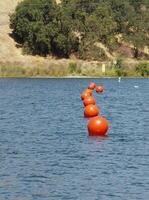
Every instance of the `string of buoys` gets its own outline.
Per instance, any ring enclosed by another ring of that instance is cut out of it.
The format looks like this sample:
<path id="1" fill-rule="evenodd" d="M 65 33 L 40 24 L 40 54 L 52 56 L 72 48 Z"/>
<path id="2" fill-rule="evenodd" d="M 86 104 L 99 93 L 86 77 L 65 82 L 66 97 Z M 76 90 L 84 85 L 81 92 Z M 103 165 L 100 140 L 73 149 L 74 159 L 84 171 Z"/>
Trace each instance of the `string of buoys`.
<path id="1" fill-rule="evenodd" d="M 97 85 L 93 82 L 88 85 L 87 89 L 84 90 L 81 95 L 81 98 L 83 102 L 84 106 L 84 117 L 89 119 L 87 126 L 89 136 L 106 136 L 107 134 L 108 128 L 108 124 L 105 118 L 99 115 L 100 109 L 96 106 L 94 97 L 92 95 L 94 88 L 97 93 L 102 93 L 104 90 L 105 89 L 101 86 L 95 86 Z"/>

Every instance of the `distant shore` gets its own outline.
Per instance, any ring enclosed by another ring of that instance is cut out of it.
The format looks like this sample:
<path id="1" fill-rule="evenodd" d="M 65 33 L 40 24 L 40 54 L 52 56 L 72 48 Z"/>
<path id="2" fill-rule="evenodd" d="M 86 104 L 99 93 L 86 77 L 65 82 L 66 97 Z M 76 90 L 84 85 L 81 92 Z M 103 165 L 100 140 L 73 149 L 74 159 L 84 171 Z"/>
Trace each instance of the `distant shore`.
<path id="1" fill-rule="evenodd" d="M 24 60 L 17 62 L 8 62 L 4 60 L 6 62 L 0 62 L 0 77 L 15 77 L 38 78 L 94 78 L 113 78 L 121 76 L 124 77 L 139 77 L 143 76 L 144 77 L 148 76 L 149 78 L 148 72 L 145 74 L 141 73 L 144 71 L 139 72 L 135 69 L 139 64 L 145 72 L 145 70 L 143 67 L 147 64 L 146 68 L 147 67 L 149 66 L 149 61 L 144 60 L 146 61 L 141 60 L 137 61 L 132 59 L 122 59 L 120 64 L 118 65 L 114 63 L 116 63 L 116 59 L 113 61 L 89 61 L 74 59 L 51 59 L 49 58 L 41 60 L 41 57 L 38 61 L 29 63 Z"/>
<path id="2" fill-rule="evenodd" d="M 28 79 L 117 79 L 120 77 L 116 76 L 0 76 L 0 79 L 14 78 L 23 79 L 23 78 Z M 134 78 L 141 79 L 148 79 L 149 77 L 149 76 L 144 76 L 146 77 L 140 76 L 124 76 L 126 77 L 121 77 L 121 81 L 123 79 L 136 79 Z"/>

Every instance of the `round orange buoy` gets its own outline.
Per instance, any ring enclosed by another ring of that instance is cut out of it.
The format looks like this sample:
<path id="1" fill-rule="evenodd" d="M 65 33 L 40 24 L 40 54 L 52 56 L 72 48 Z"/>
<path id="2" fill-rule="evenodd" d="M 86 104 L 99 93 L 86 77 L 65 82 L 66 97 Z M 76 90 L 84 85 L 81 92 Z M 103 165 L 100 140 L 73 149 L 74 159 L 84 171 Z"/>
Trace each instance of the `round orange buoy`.
<path id="1" fill-rule="evenodd" d="M 88 89 L 94 90 L 94 89 L 96 86 L 97 85 L 93 82 L 89 84 Z"/>
<path id="2" fill-rule="evenodd" d="M 81 99 L 84 100 L 86 98 L 91 96 L 91 93 L 84 91 L 81 95 Z"/>
<path id="3" fill-rule="evenodd" d="M 97 116 L 99 112 L 99 108 L 95 105 L 89 104 L 91 105 L 86 106 L 84 109 L 84 117 L 88 118 L 92 117 Z"/>
<path id="4" fill-rule="evenodd" d="M 104 90 L 102 86 L 96 86 L 96 92 L 98 93 L 102 93 Z"/>
<path id="5" fill-rule="evenodd" d="M 108 124 L 105 118 L 100 116 L 96 116 L 96 117 L 91 118 L 88 123 L 88 130 L 89 136 L 106 136 L 107 134 L 108 128 Z"/>
<path id="6" fill-rule="evenodd" d="M 87 105 L 93 104 L 94 106 L 95 102 L 95 99 L 91 96 L 86 98 L 85 98 L 83 102 L 84 104 L 84 106 L 89 106 Z"/>

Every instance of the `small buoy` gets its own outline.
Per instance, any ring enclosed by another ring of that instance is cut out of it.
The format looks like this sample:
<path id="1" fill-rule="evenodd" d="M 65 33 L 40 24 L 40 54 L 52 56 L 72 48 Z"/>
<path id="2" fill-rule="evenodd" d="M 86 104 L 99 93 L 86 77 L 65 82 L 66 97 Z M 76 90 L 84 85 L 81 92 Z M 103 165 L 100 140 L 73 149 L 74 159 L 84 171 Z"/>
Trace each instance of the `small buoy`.
<path id="1" fill-rule="evenodd" d="M 99 108 L 95 105 L 89 104 L 91 105 L 86 106 L 84 109 L 84 117 L 88 118 L 96 116 L 99 114 Z"/>
<path id="2" fill-rule="evenodd" d="M 98 93 L 102 93 L 104 90 L 102 86 L 96 86 L 96 92 Z"/>
<path id="3" fill-rule="evenodd" d="M 84 91 L 83 93 L 82 91 L 81 98 L 83 101 L 86 97 L 87 98 L 91 96 L 91 93 Z"/>
<path id="4" fill-rule="evenodd" d="M 94 97 L 90 96 L 90 97 L 85 98 L 83 102 L 85 107 L 86 106 L 87 106 L 91 104 L 94 105 L 95 104 L 95 100 Z"/>
<path id="5" fill-rule="evenodd" d="M 88 89 L 94 90 L 94 89 L 96 86 L 97 85 L 93 82 L 89 84 Z"/>
<path id="6" fill-rule="evenodd" d="M 108 124 L 105 118 L 100 116 L 98 116 L 91 118 L 89 121 L 87 126 L 88 130 L 89 136 L 106 136 L 107 134 L 108 128 Z"/>

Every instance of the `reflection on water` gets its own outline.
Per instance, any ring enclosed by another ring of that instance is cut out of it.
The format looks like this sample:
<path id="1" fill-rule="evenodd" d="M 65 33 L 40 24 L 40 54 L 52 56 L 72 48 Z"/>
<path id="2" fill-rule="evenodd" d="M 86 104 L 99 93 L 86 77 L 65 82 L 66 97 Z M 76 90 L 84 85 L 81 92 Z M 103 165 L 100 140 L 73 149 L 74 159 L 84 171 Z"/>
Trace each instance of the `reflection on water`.
<path id="1" fill-rule="evenodd" d="M 97 136 L 99 137 L 93 136 L 95 137 L 88 136 L 88 139 L 92 140 L 94 144 L 99 144 L 104 142 L 104 140 L 108 139 L 108 135 L 107 135 L 103 137 Z"/>

